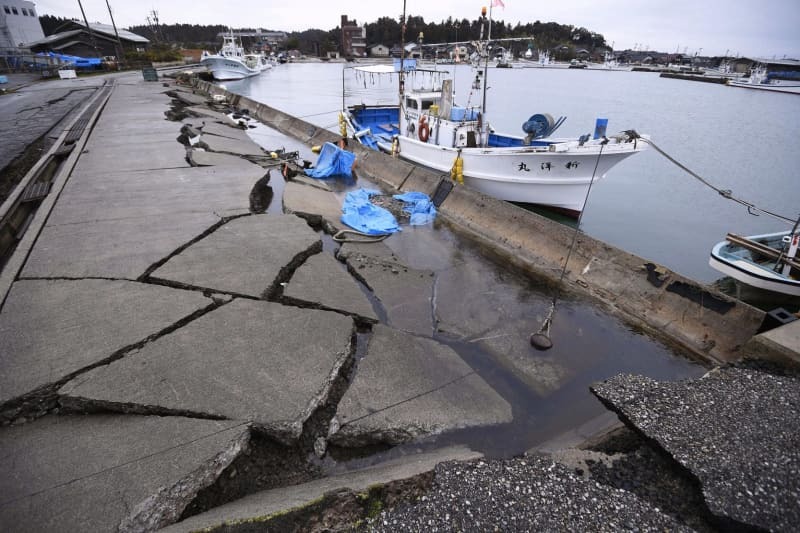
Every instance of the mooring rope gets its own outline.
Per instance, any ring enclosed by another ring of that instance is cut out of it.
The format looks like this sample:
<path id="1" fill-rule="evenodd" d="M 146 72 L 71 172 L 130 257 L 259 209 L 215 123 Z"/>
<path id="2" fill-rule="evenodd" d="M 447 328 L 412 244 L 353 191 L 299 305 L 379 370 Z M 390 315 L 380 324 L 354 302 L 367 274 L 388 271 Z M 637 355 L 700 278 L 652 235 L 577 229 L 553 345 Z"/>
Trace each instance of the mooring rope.
<path id="1" fill-rule="evenodd" d="M 550 329 L 554 316 L 557 302 L 571 255 L 576 243 L 577 237 L 580 231 L 581 220 L 595 179 L 596 173 L 605 145 L 609 142 L 607 138 L 601 142 L 600 147 L 587 192 L 585 196 L 583 208 L 580 212 L 570 246 L 560 274 L 559 280 L 554 293 L 549 310 L 539 330 L 530 336 L 530 342 L 535 348 L 543 350 L 549 349 L 553 345 L 550 336 Z"/>
<path id="2" fill-rule="evenodd" d="M 733 196 L 732 191 L 728 189 L 722 189 L 715 186 L 705 179 L 675 159 L 655 144 L 652 140 L 642 137 L 634 130 L 628 130 L 624 132 L 631 137 L 637 139 L 650 145 L 660 154 L 693 177 L 725 198 L 733 201 L 747 208 L 749 215 L 760 216 L 755 212 L 760 212 L 786 222 L 790 224 L 794 223 L 794 219 L 758 207 L 753 203 Z"/>
<path id="3" fill-rule="evenodd" d="M 390 234 L 387 234 L 376 236 L 366 234 L 358 231 L 345 229 L 339 231 L 333 235 L 332 239 L 337 242 L 341 243 L 345 243 L 349 242 L 354 243 L 374 243 L 379 242 L 387 238 Z M 349 239 L 343 236 L 347 234 L 352 234 L 364 237 L 368 237 L 370 238 L 354 239 Z"/>

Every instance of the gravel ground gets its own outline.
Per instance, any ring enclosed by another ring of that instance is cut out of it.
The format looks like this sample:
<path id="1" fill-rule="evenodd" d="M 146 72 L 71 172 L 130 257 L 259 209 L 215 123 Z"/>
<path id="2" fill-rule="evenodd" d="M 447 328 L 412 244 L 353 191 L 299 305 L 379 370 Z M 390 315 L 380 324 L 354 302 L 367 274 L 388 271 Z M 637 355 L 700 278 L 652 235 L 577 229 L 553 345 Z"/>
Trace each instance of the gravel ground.
<path id="1" fill-rule="evenodd" d="M 542 456 L 527 456 L 508 460 L 441 463 L 437 466 L 432 490 L 414 503 L 400 505 L 393 510 L 383 512 L 365 526 L 365 530 L 390 532 L 403 531 L 582 531 L 605 532 L 632 531 L 692 531 L 654 507 L 628 492 L 585 479 L 564 466 Z"/>

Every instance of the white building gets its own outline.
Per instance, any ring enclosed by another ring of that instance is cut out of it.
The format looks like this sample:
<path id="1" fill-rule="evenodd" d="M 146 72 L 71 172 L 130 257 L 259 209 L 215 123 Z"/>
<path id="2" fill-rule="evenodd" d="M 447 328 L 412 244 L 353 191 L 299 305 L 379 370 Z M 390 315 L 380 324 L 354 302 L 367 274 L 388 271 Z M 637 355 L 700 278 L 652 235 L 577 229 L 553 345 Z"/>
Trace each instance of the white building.
<path id="1" fill-rule="evenodd" d="M 7 51 L 14 51 L 23 48 L 25 44 L 40 40 L 45 37 L 33 2 L 22 0 L 0 0 L 2 7 L 0 11 L 0 50 Z"/>

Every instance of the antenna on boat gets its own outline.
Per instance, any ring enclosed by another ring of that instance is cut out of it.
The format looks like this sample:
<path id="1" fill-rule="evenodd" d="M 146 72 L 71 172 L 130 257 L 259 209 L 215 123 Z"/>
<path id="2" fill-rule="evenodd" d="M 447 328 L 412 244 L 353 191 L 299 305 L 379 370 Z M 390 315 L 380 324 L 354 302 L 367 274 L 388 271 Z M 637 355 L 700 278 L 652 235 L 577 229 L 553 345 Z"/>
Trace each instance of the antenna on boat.
<path id="1" fill-rule="evenodd" d="M 404 70 L 405 48 L 406 13 L 406 0 L 403 0 L 403 10 L 400 21 L 401 29 L 401 56 L 400 61 L 399 84 L 399 88 L 400 109 L 402 109 L 402 100 L 404 92 Z"/>
<path id="2" fill-rule="evenodd" d="M 491 40 L 491 13 L 494 2 L 492 1 L 490 4 L 488 22 L 488 28 L 487 39 L 485 43 L 485 51 L 484 49 L 485 56 L 483 78 L 483 88 L 481 112 L 484 116 L 486 113 L 486 95 L 488 83 L 487 81 L 489 54 L 489 44 Z M 482 21 L 481 28 L 481 40 L 483 37 L 483 24 L 486 19 L 486 7 L 483 5 L 481 12 Z"/>
<path id="3" fill-rule="evenodd" d="M 530 344 L 535 348 L 542 351 L 550 349 L 553 345 L 550 335 L 550 328 L 555 314 L 556 306 L 567 268 L 580 228 L 581 221 L 595 177 L 596 173 L 604 147 L 608 143 L 608 139 L 604 139 L 601 143 L 596 162 L 585 198 L 583 206 L 579 215 L 571 243 L 561 271 L 560 277 L 554 293 L 550 308 L 546 317 L 538 331 L 530 336 Z"/>

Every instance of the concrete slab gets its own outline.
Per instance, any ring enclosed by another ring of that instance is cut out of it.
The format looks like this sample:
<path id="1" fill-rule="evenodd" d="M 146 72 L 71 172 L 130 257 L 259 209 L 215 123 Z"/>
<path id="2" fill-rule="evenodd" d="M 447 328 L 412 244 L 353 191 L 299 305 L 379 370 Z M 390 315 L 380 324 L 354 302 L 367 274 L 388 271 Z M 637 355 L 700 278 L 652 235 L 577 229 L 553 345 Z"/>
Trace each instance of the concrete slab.
<path id="1" fill-rule="evenodd" d="M 727 368 L 712 370 L 701 379 L 676 383 L 660 382 L 642 376 L 620 375 L 593 386 L 592 390 L 606 406 L 613 410 L 629 425 L 641 432 L 699 480 L 706 503 L 724 529 L 754 528 L 778 531 L 792 531 L 800 520 L 800 451 L 797 438 L 800 433 L 800 379 L 795 375 L 776 375 L 747 368 Z"/>
<path id="2" fill-rule="evenodd" d="M 292 213 L 307 219 L 313 224 L 324 226 L 329 233 L 334 233 L 346 227 L 340 220 L 342 213 L 342 204 L 333 193 L 293 181 L 289 181 L 284 185 L 283 200 L 284 213 Z"/>
<path id="3" fill-rule="evenodd" d="M 433 340 L 412 336 L 382 325 L 376 325 L 373 330 L 367 353 L 359 362 L 352 382 L 339 404 L 336 416 L 341 428 L 330 438 L 333 443 L 343 446 L 361 446 L 379 442 L 398 444 L 424 436 L 438 434 L 458 429 L 490 426 L 510 422 L 512 418 L 511 406 L 501 397 L 450 348 Z"/>
<path id="4" fill-rule="evenodd" d="M 60 391 L 64 405 L 80 409 L 86 406 L 100 405 L 110 409 L 139 411 L 154 408 L 175 413 L 199 413 L 255 423 L 276 438 L 288 443 L 300 437 L 304 421 L 327 399 L 331 385 L 343 363 L 350 357 L 354 325 L 350 318 L 331 312 L 293 308 L 272 303 L 238 299 L 217 309 L 145 346 L 137 353 L 89 372 L 66 384 Z"/>
<path id="5" fill-rule="evenodd" d="M 245 141 L 246 140 L 251 140 L 245 129 L 233 125 L 229 121 L 222 123 L 209 119 L 194 117 L 183 119 L 182 123 L 191 126 L 206 135 L 213 135 Z"/>
<path id="6" fill-rule="evenodd" d="M 239 422 L 202 420 L 177 417 L 101 416 L 50 416 L 28 424 L 0 428 L 0 495 L 0 522 L 6 529 L 21 532 L 152 531 L 177 520 L 183 510 L 199 491 L 213 483 L 222 471 L 247 448 L 249 437 L 247 427 Z"/>
<path id="7" fill-rule="evenodd" d="M 141 342 L 163 331 L 214 302 L 198 293 L 132 282 L 99 280 L 23 280 L 14 283 L 0 315 L 0 343 L 3 347 L 0 359 L 0 406 L 15 398 L 59 382 L 87 367 L 98 364 L 124 349 Z"/>
<path id="8" fill-rule="evenodd" d="M 184 90 L 174 90 L 170 91 L 168 95 L 173 97 L 182 102 L 190 106 L 194 106 L 205 105 L 209 100 L 207 97 L 199 94 L 195 94 L 191 92 Z"/>
<path id="9" fill-rule="evenodd" d="M 208 117 L 215 121 L 232 124 L 236 124 L 224 114 L 201 105 L 189 106 L 185 108 L 185 111 L 191 115 L 194 115 L 198 117 Z"/>
<path id="10" fill-rule="evenodd" d="M 164 529 L 162 533 L 173 533 L 215 529 L 225 527 L 240 527 L 245 528 L 253 524 L 259 524 L 268 528 L 270 517 L 275 517 L 302 508 L 320 500 L 327 494 L 336 493 L 340 495 L 346 492 L 353 496 L 381 486 L 412 478 L 433 470 L 439 462 L 453 460 L 463 461 L 481 458 L 480 453 L 458 446 L 397 458 L 362 469 L 339 474 L 304 484 L 256 493 L 190 518 Z"/>
<path id="11" fill-rule="evenodd" d="M 433 315 L 434 275 L 432 271 L 411 269 L 395 259 L 382 242 L 362 246 L 363 251 L 339 253 L 345 259 L 352 273 L 370 289 L 383 306 L 388 318 L 388 325 L 409 332 L 429 336 L 433 334 L 434 326 Z"/>
<path id="12" fill-rule="evenodd" d="M 186 167 L 190 165 L 186 160 L 186 152 L 185 147 L 176 141 L 171 149 L 165 150 L 163 141 L 135 140 L 131 139 L 130 143 L 110 145 L 82 154 L 73 172 L 79 173 L 86 169 L 90 171 L 99 167 L 116 171 L 149 170 Z"/>
<path id="13" fill-rule="evenodd" d="M 200 140 L 208 146 L 211 151 L 227 153 L 245 156 L 255 156 L 266 157 L 268 154 L 257 144 L 249 138 L 243 139 L 233 139 L 216 135 L 202 134 Z"/>
<path id="14" fill-rule="evenodd" d="M 45 226 L 21 273 L 21 278 L 86 278 L 90 277 L 134 280 L 145 274 L 147 270 L 157 263 L 167 258 L 178 249 L 208 231 L 222 220 L 214 212 L 202 213 L 182 213 L 130 218 L 101 220 L 94 222 Z"/>
<path id="15" fill-rule="evenodd" d="M 752 337 L 744 346 L 743 352 L 749 356 L 794 365 L 800 365 L 800 319 L 789 323 Z"/>
<path id="16" fill-rule="evenodd" d="M 66 185 L 48 221 L 50 225 L 70 224 L 93 221 L 143 217 L 175 216 L 180 213 L 215 213 L 221 216 L 233 210 L 249 209 L 249 195 L 256 181 L 266 174 L 266 170 L 256 165 L 242 160 L 242 165 L 234 166 L 174 169 L 154 171 L 143 171 L 105 174 L 101 180 L 99 176 L 74 176 Z"/>
<path id="17" fill-rule="evenodd" d="M 201 287 L 228 293 L 257 297 L 268 297 L 276 292 L 279 284 L 288 280 L 291 274 L 304 260 L 322 249 L 321 238 L 302 219 L 289 215 L 253 215 L 230 221 L 172 258 L 152 273 L 153 278 L 193 287 Z"/>
<path id="18" fill-rule="evenodd" d="M 377 322 L 378 318 L 370 302 L 358 284 L 346 270 L 345 266 L 329 254 L 325 252 L 312 256 L 298 268 L 284 289 L 283 295 L 284 299 L 307 303 L 326 309 L 340 311 L 358 316 L 369 321 Z"/>

